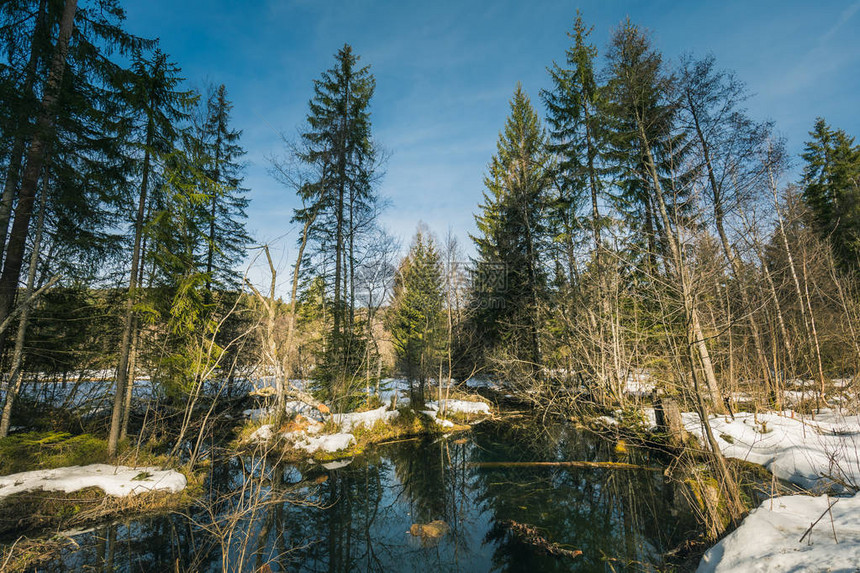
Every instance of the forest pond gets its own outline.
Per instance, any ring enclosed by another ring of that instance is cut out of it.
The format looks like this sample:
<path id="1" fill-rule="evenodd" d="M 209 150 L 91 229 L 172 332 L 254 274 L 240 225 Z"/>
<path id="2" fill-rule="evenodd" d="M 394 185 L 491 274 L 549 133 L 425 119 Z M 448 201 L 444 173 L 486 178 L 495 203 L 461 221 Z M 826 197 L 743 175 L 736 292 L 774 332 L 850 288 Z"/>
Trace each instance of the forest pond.
<path id="1" fill-rule="evenodd" d="M 690 536 L 697 526 L 660 470 L 557 467 L 485 467 L 482 463 L 567 460 L 620 461 L 646 466 L 660 465 L 649 453 L 631 448 L 620 457 L 611 443 L 570 427 L 484 422 L 470 432 L 441 437 L 405 440 L 375 447 L 343 467 L 272 465 L 272 459 L 225 457 L 213 464 L 202 501 L 185 512 L 117 523 L 72 536 L 79 547 L 67 551 L 38 571 L 263 571 L 423 571 L 639 571 L 660 569 L 663 554 Z M 413 524 L 427 524 L 436 520 L 445 522 L 439 536 L 409 534 Z M 270 501 L 255 504 L 262 496 Z"/>

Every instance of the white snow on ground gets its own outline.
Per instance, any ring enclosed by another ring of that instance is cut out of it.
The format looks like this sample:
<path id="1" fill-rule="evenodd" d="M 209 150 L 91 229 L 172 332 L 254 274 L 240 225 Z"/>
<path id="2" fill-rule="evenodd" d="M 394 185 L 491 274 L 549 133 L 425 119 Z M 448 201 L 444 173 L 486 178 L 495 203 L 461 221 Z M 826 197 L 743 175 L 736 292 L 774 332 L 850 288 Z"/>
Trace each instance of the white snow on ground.
<path id="1" fill-rule="evenodd" d="M 25 491 L 38 490 L 62 491 L 68 493 L 90 487 L 98 487 L 108 495 L 121 497 L 154 490 L 163 490 L 176 493 L 184 489 L 187 483 L 184 475 L 174 470 L 163 470 L 153 467 L 138 467 L 116 466 L 104 464 L 94 464 L 85 466 L 75 466 L 46 470 L 29 471 L 0 477 L 0 498 Z"/>
<path id="2" fill-rule="evenodd" d="M 426 415 L 431 418 L 439 425 L 443 427 L 453 427 L 454 425 L 451 421 L 444 419 L 437 418 L 438 410 L 430 410 L 422 410 L 421 413 Z"/>
<path id="3" fill-rule="evenodd" d="M 801 420 L 799 413 L 792 418 L 790 412 L 759 414 L 745 413 L 737 414 L 734 420 L 723 416 L 711 416 L 709 423 L 724 455 L 762 465 L 778 477 L 815 492 L 844 491 L 842 484 L 860 485 L 860 416 L 845 416 L 829 411 L 821 411 L 814 419 L 807 417 Z M 683 413 L 682 417 L 686 429 L 701 439 L 702 427 L 697 415 L 693 413 Z"/>
<path id="4" fill-rule="evenodd" d="M 383 379 L 380 383 L 381 389 L 379 395 L 380 400 L 384 403 L 389 404 L 394 400 L 398 407 L 408 405 L 410 401 L 410 387 L 409 382 L 403 379 Z"/>
<path id="5" fill-rule="evenodd" d="M 857 571 L 860 563 L 860 494 L 850 498 L 818 497 L 798 495 L 778 497 L 764 502 L 747 516 L 738 528 L 705 553 L 696 573 L 818 571 Z M 825 514 L 801 543 L 800 539 L 813 523 L 827 511 L 828 505 L 834 502 L 829 516 Z"/>
<path id="6" fill-rule="evenodd" d="M 297 401 L 285 401 L 284 408 L 287 414 L 300 414 L 310 419 L 319 421 L 323 421 L 322 414 L 315 408 L 303 402 Z M 259 420 L 270 414 L 270 408 L 257 408 L 255 409 L 247 409 L 243 411 L 243 415 L 253 421 Z"/>
<path id="7" fill-rule="evenodd" d="M 256 421 L 268 415 L 268 408 L 257 408 L 255 409 L 247 409 L 243 411 L 243 416 L 253 421 Z"/>
<path id="8" fill-rule="evenodd" d="M 273 428 L 273 424 L 264 424 L 251 434 L 248 439 L 252 442 L 257 443 L 266 442 L 272 439 L 274 435 Z"/>
<path id="9" fill-rule="evenodd" d="M 490 415 L 490 407 L 485 402 L 458 400 L 451 399 L 447 400 L 442 400 L 439 402 L 435 401 L 427 402 L 427 407 L 431 410 L 442 410 L 453 413 L 483 414 Z"/>
<path id="10" fill-rule="evenodd" d="M 364 412 L 356 412 L 332 415 L 334 422 L 338 424 L 342 432 L 348 432 L 358 427 L 372 428 L 377 421 L 390 422 L 399 416 L 399 411 L 388 411 L 386 405 L 377 409 Z"/>
<path id="11" fill-rule="evenodd" d="M 341 433 L 321 435 L 317 437 L 308 436 L 303 433 L 293 432 L 285 435 L 295 439 L 294 446 L 304 450 L 309 453 L 313 453 L 317 451 L 332 452 L 345 449 L 355 442 L 354 436 L 349 433 Z"/>
<path id="12" fill-rule="evenodd" d="M 656 386 L 650 373 L 646 370 L 636 369 L 629 373 L 625 381 L 625 387 L 624 392 L 628 395 L 636 397 L 646 397 L 651 395 Z"/>

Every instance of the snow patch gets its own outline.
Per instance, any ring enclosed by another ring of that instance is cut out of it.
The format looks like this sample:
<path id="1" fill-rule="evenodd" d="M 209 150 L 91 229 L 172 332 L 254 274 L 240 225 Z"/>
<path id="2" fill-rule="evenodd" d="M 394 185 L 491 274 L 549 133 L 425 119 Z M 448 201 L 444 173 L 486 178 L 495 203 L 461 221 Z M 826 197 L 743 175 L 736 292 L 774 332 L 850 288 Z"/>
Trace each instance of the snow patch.
<path id="1" fill-rule="evenodd" d="M 249 440 L 256 443 L 260 443 L 270 441 L 274 435 L 273 428 L 272 424 L 266 424 L 261 426 L 249 436 Z"/>
<path id="2" fill-rule="evenodd" d="M 94 464 L 85 466 L 73 466 L 47 470 L 38 470 L 13 474 L 0 477 L 0 498 L 26 491 L 37 490 L 72 492 L 91 487 L 98 487 L 108 495 L 122 497 L 148 491 L 162 490 L 175 493 L 181 491 L 186 487 L 187 481 L 184 475 L 174 470 L 164 470 L 154 467 L 133 467 L 102 464 Z"/>
<path id="3" fill-rule="evenodd" d="M 635 370 L 629 373 L 625 381 L 624 393 L 628 395 L 641 398 L 650 396 L 656 387 L 653 381 L 650 373 L 644 370 Z"/>
<path id="4" fill-rule="evenodd" d="M 302 415 L 310 419 L 322 422 L 324 420 L 321 413 L 314 407 L 300 401 L 284 401 L 284 410 L 288 418 L 292 415 Z M 267 416 L 272 413 L 272 408 L 257 408 L 255 409 L 247 409 L 243 411 L 243 416 L 253 421 L 257 421 Z"/>
<path id="5" fill-rule="evenodd" d="M 426 415 L 435 421 L 439 425 L 445 428 L 450 428 L 455 426 L 451 421 L 437 417 L 439 411 L 431 409 L 432 410 L 424 410 L 420 412 L 425 415 Z"/>
<path id="6" fill-rule="evenodd" d="M 344 433 L 328 434 L 315 437 L 308 436 L 301 432 L 292 432 L 284 436 L 294 439 L 294 446 L 309 453 L 313 453 L 319 451 L 330 452 L 334 452 L 348 448 L 351 444 L 355 443 L 355 439 L 353 435 L 349 433 Z"/>
<path id="7" fill-rule="evenodd" d="M 377 409 L 364 412 L 358 412 L 339 414 L 334 414 L 333 419 L 339 426 L 342 432 L 349 432 L 356 428 L 361 427 L 372 428 L 377 421 L 390 422 L 399 416 L 399 411 L 387 411 L 387 406 L 383 406 Z"/>
<path id="8" fill-rule="evenodd" d="M 705 553 L 696 573 L 795 571 L 856 571 L 860 558 L 860 494 L 850 498 L 814 497 L 799 495 L 778 497 L 764 502 L 747 516 L 738 528 Z M 802 542 L 800 540 L 812 524 L 827 512 L 828 506 L 835 501 L 829 515 L 824 515 Z"/>
<path id="9" fill-rule="evenodd" d="M 427 407 L 432 410 L 443 410 L 450 413 L 485 414 L 490 415 L 490 407 L 486 403 L 478 401 L 471 401 L 448 399 L 450 400 L 432 401 L 427 403 Z"/>
<path id="10" fill-rule="evenodd" d="M 474 378 L 470 378 L 465 383 L 468 388 L 477 389 L 488 389 L 496 391 L 503 391 L 503 385 L 495 381 L 484 379 Z"/>
<path id="11" fill-rule="evenodd" d="M 758 414 L 738 413 L 733 420 L 724 416 L 712 416 L 709 423 L 724 455 L 762 465 L 778 477 L 816 492 L 834 491 L 838 493 L 845 490 L 841 482 L 860 486 L 860 416 L 843 416 L 834 412 L 822 410 L 814 419 L 809 418 L 801 419 L 797 413 L 793 419 L 790 412 Z M 682 417 L 686 430 L 702 439 L 702 426 L 696 413 L 683 413 Z"/>

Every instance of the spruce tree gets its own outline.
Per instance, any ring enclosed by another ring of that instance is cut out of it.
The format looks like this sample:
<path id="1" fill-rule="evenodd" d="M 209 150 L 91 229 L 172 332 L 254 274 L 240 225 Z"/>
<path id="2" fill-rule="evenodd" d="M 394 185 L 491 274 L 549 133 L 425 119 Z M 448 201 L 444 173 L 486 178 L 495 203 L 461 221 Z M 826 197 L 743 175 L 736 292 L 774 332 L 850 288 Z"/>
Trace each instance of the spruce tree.
<path id="1" fill-rule="evenodd" d="M 574 259 L 575 243 L 574 233 L 579 226 L 580 210 L 587 200 L 590 213 L 583 217 L 591 231 L 598 272 L 600 268 L 602 179 L 601 160 L 602 152 L 599 98 L 600 88 L 595 77 L 594 62 L 598 50 L 587 42 L 592 29 L 586 27 L 579 12 L 574 23 L 574 31 L 569 35 L 575 44 L 566 50 L 565 65 L 554 64 L 549 70 L 552 88 L 541 92 L 547 111 L 550 138 L 548 149 L 555 158 L 552 173 L 559 194 L 553 210 L 567 265 L 567 281 L 574 281 L 576 263 Z"/>
<path id="2" fill-rule="evenodd" d="M 17 291 L 29 230 L 29 226 L 37 191 L 37 185 L 42 174 L 42 170 L 54 133 L 55 122 L 59 111 L 57 104 L 63 78 L 66 68 L 70 42 L 75 26 L 77 0 L 65 0 L 57 38 L 37 117 L 35 129 L 31 138 L 23 169 L 14 220 L 6 249 L 2 273 L 0 273 L 0 321 L 5 320 L 12 311 Z M 5 335 L 0 332 L 0 352 L 5 344 Z"/>
<path id="3" fill-rule="evenodd" d="M 139 188 L 136 199 L 128 290 L 117 371 L 117 379 L 108 445 L 109 455 L 114 456 L 121 431 L 123 409 L 129 376 L 134 376 L 129 371 L 129 362 L 137 325 L 134 309 L 138 294 L 143 266 L 143 241 L 146 215 L 151 187 L 158 182 L 157 159 L 166 157 L 173 151 L 178 133 L 178 124 L 187 119 L 189 110 L 195 100 L 193 94 L 177 89 L 182 79 L 178 76 L 179 70 L 162 51 L 156 50 L 149 59 L 137 53 L 132 71 L 128 78 L 127 97 L 136 118 L 133 122 L 134 130 L 131 135 L 133 144 L 139 151 Z"/>
<path id="4" fill-rule="evenodd" d="M 649 246 L 645 254 L 645 277 L 656 284 L 662 269 L 671 280 L 674 292 L 670 293 L 683 310 L 683 332 L 686 336 L 689 355 L 685 353 L 686 367 L 692 373 L 697 396 L 709 395 L 714 411 L 722 412 L 725 408 L 719 389 L 707 339 L 704 335 L 683 239 L 685 229 L 695 228 L 688 184 L 692 174 L 684 169 L 684 159 L 689 144 L 677 127 L 678 104 L 675 87 L 676 78 L 666 69 L 659 51 L 654 48 L 648 35 L 628 20 L 614 32 L 608 53 L 607 107 L 611 121 L 611 157 L 617 162 L 620 190 L 619 207 L 626 205 L 626 214 L 633 233 L 645 234 Z M 706 387 L 700 390 L 696 376 L 698 360 L 702 366 Z M 704 406 L 700 403 L 700 415 L 705 419 Z"/>
<path id="5" fill-rule="evenodd" d="M 614 33 L 607 54 L 607 78 L 603 101 L 604 118 L 606 127 L 607 157 L 617 188 L 611 198 L 615 208 L 624 216 L 646 265 L 646 274 L 655 277 L 658 271 L 657 261 L 668 253 L 668 232 L 660 212 L 660 203 L 665 204 L 668 212 L 682 216 L 688 211 L 690 173 L 683 173 L 684 157 L 690 146 L 683 133 L 676 129 L 678 103 L 675 91 L 676 78 L 668 71 L 659 52 L 653 48 L 648 34 L 627 19 Z M 652 173 L 652 166 L 656 171 L 656 183 Z"/>
<path id="6" fill-rule="evenodd" d="M 409 253 L 401 262 L 395 276 L 393 299 L 386 315 L 386 322 L 390 331 L 397 358 L 398 367 L 410 382 L 412 393 L 412 404 L 416 406 L 423 405 L 425 385 L 428 378 L 437 371 L 442 341 L 442 326 L 443 282 L 441 262 L 437 247 L 432 237 L 420 228 L 414 237 Z M 419 382 L 416 394 L 414 382 Z"/>
<path id="7" fill-rule="evenodd" d="M 233 106 L 227 97 L 226 88 L 222 83 L 206 102 L 206 120 L 199 135 L 204 142 L 208 158 L 206 174 L 210 184 L 209 195 L 208 230 L 206 252 L 207 291 L 211 292 L 213 284 L 220 288 L 235 287 L 237 283 L 236 264 L 244 255 L 244 249 L 251 240 L 243 224 L 247 216 L 245 212 L 249 200 L 244 196 L 247 190 L 242 187 L 242 165 L 238 162 L 245 153 L 239 143 L 241 132 L 230 126 L 230 114 Z"/>
<path id="8" fill-rule="evenodd" d="M 18 22 L 33 21 L 32 25 L 23 25 L 19 52 L 28 56 L 16 58 L 20 67 L 13 74 L 20 78 L 16 90 L 16 125 L 10 139 L 10 152 L 0 209 L 0 237 L 5 236 L 11 207 L 15 203 L 15 214 L 8 236 L 0 281 L 0 317 L 6 318 L 13 308 L 30 229 L 30 222 L 40 181 L 50 167 L 56 185 L 47 208 L 55 213 L 72 210 L 86 222 L 83 229 L 101 231 L 114 224 L 100 209 L 123 179 L 117 148 L 121 141 L 118 123 L 116 79 L 121 68 L 109 58 L 116 49 L 123 53 L 146 47 L 151 43 L 126 33 L 121 26 L 124 15 L 116 0 L 93 2 L 28 2 L 21 0 L 4 5 L 4 10 L 17 8 L 33 15 Z M 57 204 L 58 197 L 64 201 L 62 206 Z M 5 339 L 0 334 L 0 348 Z"/>
<path id="9" fill-rule="evenodd" d="M 546 275 L 541 255 L 546 252 L 548 237 L 546 219 L 550 185 L 549 162 L 545 131 L 522 86 L 518 84 L 510 104 L 511 111 L 501 134 L 485 180 L 484 202 L 481 206 L 482 212 L 475 216 L 479 234 L 473 237 L 478 254 L 474 289 L 477 307 L 475 319 L 488 347 L 501 350 L 528 364 L 531 371 L 537 374 L 541 360 L 539 307 L 546 290 Z"/>
<path id="10" fill-rule="evenodd" d="M 323 393 L 328 397 L 346 393 L 364 351 L 360 328 L 355 323 L 355 290 L 356 254 L 365 233 L 372 227 L 376 212 L 376 198 L 373 189 L 377 156 L 371 132 L 370 103 L 375 87 L 375 81 L 367 66 L 358 67 L 359 58 L 347 44 L 335 54 L 335 65 L 314 82 L 314 94 L 309 104 L 308 127 L 301 135 L 302 150 L 297 156 L 313 175 L 298 190 L 304 208 L 296 210 L 294 220 L 301 223 L 312 220 L 309 236 L 315 245 L 315 254 L 323 259 L 322 268 L 330 269 L 325 276 L 330 295 L 332 324 L 322 366 L 318 371 Z"/>
<path id="11" fill-rule="evenodd" d="M 857 271 L 860 266 L 860 145 L 856 145 L 853 138 L 840 129 L 832 129 L 822 118 L 818 118 L 802 155 L 805 162 L 803 174 L 804 180 L 803 197 L 813 214 L 815 228 L 821 235 L 829 240 L 837 259 L 845 270 Z"/>

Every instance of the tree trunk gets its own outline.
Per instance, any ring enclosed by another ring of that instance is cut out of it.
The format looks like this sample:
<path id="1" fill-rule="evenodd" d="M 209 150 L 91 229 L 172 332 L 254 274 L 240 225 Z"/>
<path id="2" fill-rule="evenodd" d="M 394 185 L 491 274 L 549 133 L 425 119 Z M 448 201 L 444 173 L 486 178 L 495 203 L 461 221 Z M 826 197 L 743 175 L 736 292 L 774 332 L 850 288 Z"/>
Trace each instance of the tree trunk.
<path id="1" fill-rule="evenodd" d="M 724 208 L 720 188 L 717 183 L 711 159 L 710 147 L 701 129 L 696 111 L 691 98 L 688 93 L 689 107 L 693 118 L 697 136 L 701 145 L 709 183 L 711 187 L 713 199 L 715 223 L 723 250 L 725 256 L 728 261 L 740 295 L 743 311 L 746 316 L 753 339 L 753 343 L 762 373 L 770 390 L 775 405 L 779 410 L 781 402 L 778 386 L 771 378 L 767 360 L 756 320 L 752 313 L 748 293 L 741 283 L 742 277 L 739 257 L 729 243 L 724 226 Z"/>
<path id="2" fill-rule="evenodd" d="M 131 266 L 127 299 L 125 306 L 124 327 L 121 341 L 119 361 L 117 369 L 116 384 L 108 443 L 108 455 L 113 458 L 116 454 L 118 442 L 120 437 L 125 397 L 129 374 L 128 369 L 131 352 L 131 344 L 135 322 L 134 317 L 134 309 L 141 256 L 142 239 L 145 216 L 150 166 L 150 151 L 154 135 L 154 121 L 151 115 L 148 120 L 142 176 L 135 227 Z"/>
<path id="3" fill-rule="evenodd" d="M 216 234 L 216 224 L 217 204 L 219 192 L 220 176 L 220 168 L 222 145 L 222 134 L 219 120 L 215 145 L 215 167 L 213 177 L 214 186 L 210 204 L 210 214 L 208 244 L 207 261 L 206 271 L 207 275 L 206 291 L 208 296 L 211 298 L 212 275 L 214 271 L 214 257 Z M 219 92 L 218 107 L 218 113 L 219 117 L 223 110 L 224 102 Z"/>
<path id="4" fill-rule="evenodd" d="M 124 405 L 122 411 L 122 418 L 120 436 L 120 442 L 128 437 L 128 428 L 136 374 L 137 351 L 139 338 L 137 317 L 133 318 L 132 333 L 132 338 L 130 352 L 128 372 L 129 371 L 124 398 Z"/>
<path id="5" fill-rule="evenodd" d="M 7 175 L 0 203 L 0 250 L 5 246 L 15 193 L 17 189 L 28 133 L 24 130 L 30 116 L 22 113 L 17 119 L 17 127 L 7 166 Z M 33 97 L 33 88 L 38 60 L 38 44 L 44 32 L 46 7 L 46 0 L 40 0 L 31 46 L 31 50 L 25 73 L 25 78 L 22 88 L 22 93 L 25 99 Z"/>
<path id="6" fill-rule="evenodd" d="M 790 247 L 778 201 L 777 186 L 770 166 L 768 166 L 771 190 L 779 228 L 796 292 L 807 337 L 808 346 L 815 357 L 820 386 L 819 399 L 824 386 L 824 377 L 821 356 L 811 306 L 807 306 L 809 301 L 804 298 L 797 273 L 792 251 Z M 805 267 L 805 256 L 803 263 Z M 813 324 L 810 326 L 810 319 Z"/>
<path id="7" fill-rule="evenodd" d="M 706 381 L 707 387 L 715 412 L 724 413 L 725 409 L 701 325 L 693 294 L 690 289 L 689 281 L 685 271 L 681 249 L 673 230 L 667 208 L 663 197 L 663 193 L 649 141 L 644 130 L 641 120 L 637 119 L 639 134 L 645 153 L 646 162 L 654 187 L 657 204 L 665 235 L 672 254 L 673 264 L 676 271 L 681 288 L 681 292 L 688 323 L 691 329 L 692 341 L 698 351 Z"/>
<path id="8" fill-rule="evenodd" d="M 65 69 L 70 40 L 74 26 L 74 19 L 77 7 L 77 0 L 66 0 L 62 16 L 57 44 L 43 96 L 37 126 L 31 142 L 20 190 L 19 197 L 2 272 L 0 276 L 0 322 L 6 319 L 12 311 L 16 295 L 25 251 L 30 219 L 39 178 L 52 135 L 60 86 Z M 5 345 L 5 334 L 0 333 L 0 356 Z"/>
<path id="9" fill-rule="evenodd" d="M 14 348 L 10 378 L 7 387 L 6 399 L 0 419 L 0 438 L 5 438 L 8 434 L 14 401 L 19 391 L 23 377 L 21 371 L 25 338 L 29 322 L 30 308 L 29 303 L 22 311 L 20 319 Z M 26 288 L 26 299 L 31 298 L 34 288 L 36 275 L 40 254 L 41 242 L 44 226 L 46 198 L 47 192 L 47 175 L 43 175 L 43 186 L 36 232 L 30 258 Z"/>
<path id="10" fill-rule="evenodd" d="M 292 284 L 286 348 L 287 353 L 287 364 L 284 370 L 288 378 L 292 377 L 294 370 L 294 366 L 292 358 L 292 350 L 296 319 L 297 294 L 300 275 L 300 270 L 304 252 L 306 248 L 309 236 L 309 231 L 316 218 L 317 211 L 314 209 L 304 226 L 302 232 L 302 237 L 294 269 Z"/>

